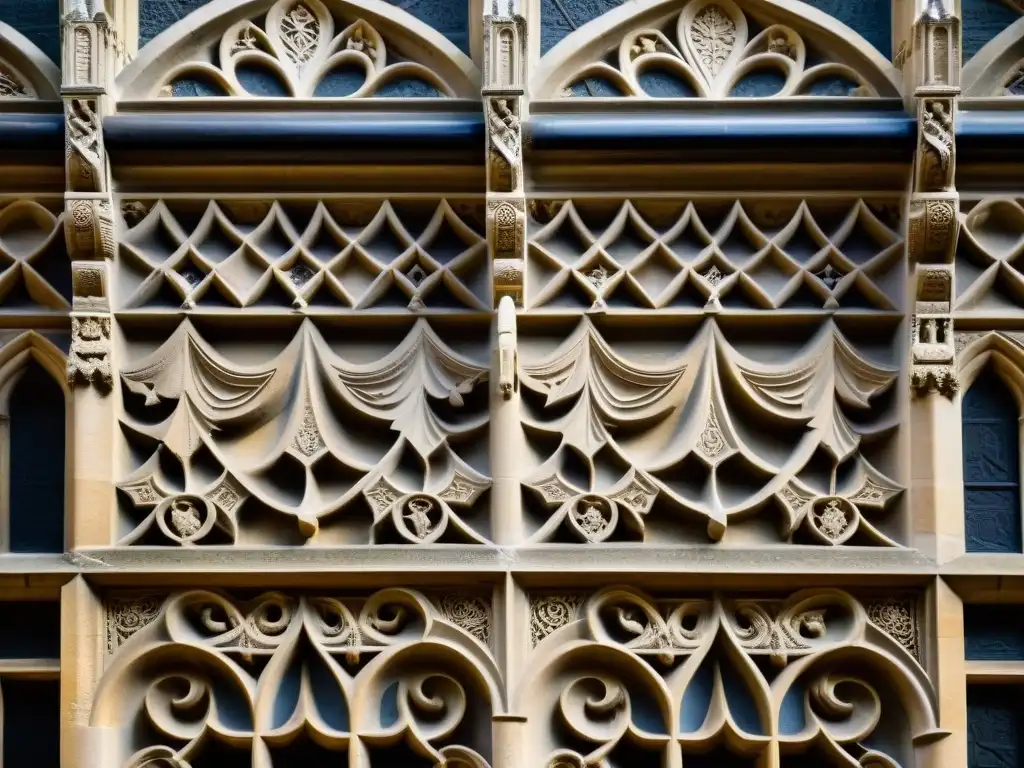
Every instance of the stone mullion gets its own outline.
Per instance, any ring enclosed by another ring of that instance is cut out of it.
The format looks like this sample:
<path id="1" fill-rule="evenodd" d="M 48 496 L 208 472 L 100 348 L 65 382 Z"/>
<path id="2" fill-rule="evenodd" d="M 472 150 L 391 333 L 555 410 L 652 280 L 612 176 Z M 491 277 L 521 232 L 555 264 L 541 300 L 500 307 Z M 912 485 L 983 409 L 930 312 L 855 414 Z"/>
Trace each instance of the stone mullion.
<path id="1" fill-rule="evenodd" d="M 899 47 L 898 64 L 903 70 L 909 107 L 918 118 L 918 140 L 908 194 L 907 245 L 912 277 L 907 297 L 913 313 L 910 319 L 910 381 L 914 396 L 910 406 L 912 496 L 912 542 L 918 549 L 941 563 L 963 554 L 962 520 L 956 501 L 960 496 L 959 452 L 951 450 L 949 440 L 959 435 L 958 411 L 953 401 L 958 385 L 956 369 L 952 309 L 954 278 L 954 259 L 958 230 L 959 196 L 955 187 L 955 126 L 960 90 L 960 22 L 951 2 L 927 3 L 908 0 L 897 5 L 903 27 L 895 33 L 906 37 Z"/>
<path id="2" fill-rule="evenodd" d="M 89 727 L 94 693 L 103 671 L 105 624 L 105 610 L 102 602 L 82 575 L 78 575 L 61 589 L 61 696 L 60 763 L 63 768 L 95 768 L 114 764 L 106 751 L 106 739 L 117 734 L 110 730 L 93 729 Z"/>
<path id="3" fill-rule="evenodd" d="M 68 380 L 73 389 L 73 419 L 71 547 L 106 545 L 111 541 L 114 504 L 113 448 L 116 420 L 111 339 L 113 320 L 110 309 L 109 268 L 115 249 L 109 165 L 103 145 L 102 116 L 112 109 L 111 90 L 119 59 L 116 26 L 101 4 L 68 0 L 62 22 L 62 98 L 64 103 L 66 148 L 65 232 L 72 273 L 73 297 L 71 317 L 72 331 L 67 370 Z"/>
<path id="4" fill-rule="evenodd" d="M 967 768 L 967 746 L 966 673 L 963 601 L 942 577 L 936 577 L 926 595 L 926 609 L 931 635 L 927 646 L 928 662 L 926 666 L 938 696 L 939 726 L 951 734 L 931 745 L 923 746 L 922 768 Z"/>
<path id="5" fill-rule="evenodd" d="M 494 646 L 498 664 L 505 682 L 504 697 L 507 711 L 494 717 L 493 732 L 494 739 L 493 768 L 520 768 L 517 758 L 522 754 L 525 725 L 528 720 L 528 714 L 516 699 L 514 685 L 521 677 L 526 661 L 529 636 L 529 595 L 510 573 L 506 573 L 503 585 L 495 587 L 492 612 Z"/>
<path id="6" fill-rule="evenodd" d="M 484 86 L 482 94 L 486 119 L 487 235 L 493 275 L 493 302 L 498 311 L 491 391 L 491 455 L 493 540 L 500 545 L 517 544 L 522 538 L 521 508 L 518 472 L 523 452 L 517 371 L 516 308 L 523 305 L 526 227 L 525 187 L 521 121 L 524 117 L 525 97 L 526 24 L 512 0 L 502 0 L 503 10 L 485 0 L 484 28 Z"/>

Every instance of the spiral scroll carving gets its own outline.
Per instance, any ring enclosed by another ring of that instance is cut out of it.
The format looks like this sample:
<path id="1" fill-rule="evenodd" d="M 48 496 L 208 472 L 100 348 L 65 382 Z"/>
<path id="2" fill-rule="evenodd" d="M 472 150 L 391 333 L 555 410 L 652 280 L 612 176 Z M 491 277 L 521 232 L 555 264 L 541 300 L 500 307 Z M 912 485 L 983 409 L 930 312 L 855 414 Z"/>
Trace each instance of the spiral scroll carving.
<path id="1" fill-rule="evenodd" d="M 204 590 L 170 595 L 157 619 L 128 639 L 115 655 L 95 697 L 93 725 L 147 724 L 124 746 L 120 764 L 126 768 L 184 768 L 225 753 L 249 754 L 263 767 L 294 765 L 299 756 L 332 755 L 333 764 L 353 766 L 399 762 L 416 753 L 438 765 L 462 768 L 490 768 L 490 740 L 483 735 L 499 705 L 498 675 L 493 660 L 470 630 L 463 630 L 420 593 L 391 588 L 362 599 L 268 593 L 245 602 Z"/>
<path id="2" fill-rule="evenodd" d="M 932 688 L 923 669 L 896 636 L 885 635 L 869 619 L 864 603 L 840 590 L 806 590 L 780 599 L 715 596 L 662 600 L 626 587 L 611 587 L 590 596 L 578 618 L 562 632 L 542 638 L 533 651 L 535 661 L 518 695 L 528 696 L 537 717 L 531 719 L 527 764 L 556 768 L 595 768 L 616 765 L 610 756 L 629 754 L 638 764 L 687 765 L 687 756 L 712 754 L 724 762 L 735 754 L 776 766 L 781 756 L 812 755 L 824 765 L 915 766 L 915 746 L 939 738 Z M 548 728 L 548 715 L 562 727 Z M 890 737 L 897 722 L 900 738 Z"/>

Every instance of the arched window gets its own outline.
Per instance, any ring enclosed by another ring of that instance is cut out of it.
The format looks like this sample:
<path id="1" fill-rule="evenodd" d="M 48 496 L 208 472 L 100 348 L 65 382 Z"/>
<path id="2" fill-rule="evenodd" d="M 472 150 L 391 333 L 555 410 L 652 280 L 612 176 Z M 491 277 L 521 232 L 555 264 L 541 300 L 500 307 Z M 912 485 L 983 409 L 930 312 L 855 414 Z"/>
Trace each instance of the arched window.
<path id="1" fill-rule="evenodd" d="M 963 397 L 962 412 L 963 460 L 966 549 L 970 552 L 1022 552 L 1018 408 L 1014 397 L 994 371 L 986 367 Z"/>
<path id="2" fill-rule="evenodd" d="M 9 403 L 9 550 L 13 552 L 64 552 L 64 515 L 65 401 L 62 389 L 38 363 L 30 359 L 15 385 Z"/>

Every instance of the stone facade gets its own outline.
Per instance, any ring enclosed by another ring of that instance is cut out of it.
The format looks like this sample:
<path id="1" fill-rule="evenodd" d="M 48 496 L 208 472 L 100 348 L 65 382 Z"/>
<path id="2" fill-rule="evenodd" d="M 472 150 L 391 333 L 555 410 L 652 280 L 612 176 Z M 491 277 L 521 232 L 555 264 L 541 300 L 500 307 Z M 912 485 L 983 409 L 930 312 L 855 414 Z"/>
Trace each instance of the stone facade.
<path id="1" fill-rule="evenodd" d="M 820 768 L 987 768 L 1018 765 L 1024 749 L 1017 683 L 1024 674 L 1020 417 L 1024 402 L 1024 21 L 1020 2 L 873 0 L 851 9 L 828 0 L 426 1 L 340 0 L 66 0 L 52 23 L 61 45 L 45 52 L 44 20 L 0 1 L 0 593 L 13 629 L 0 631 L 1 768 L 208 768 L 307 766 L 462 768 Z"/>

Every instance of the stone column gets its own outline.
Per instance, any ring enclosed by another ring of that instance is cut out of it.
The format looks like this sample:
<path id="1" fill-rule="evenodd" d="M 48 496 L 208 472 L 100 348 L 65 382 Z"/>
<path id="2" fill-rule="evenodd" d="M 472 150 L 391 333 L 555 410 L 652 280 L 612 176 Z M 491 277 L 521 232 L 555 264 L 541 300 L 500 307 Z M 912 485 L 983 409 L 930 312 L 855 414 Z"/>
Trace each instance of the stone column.
<path id="1" fill-rule="evenodd" d="M 963 605 L 961 599 L 941 578 L 937 578 L 929 590 L 927 597 L 928 624 L 933 628 L 933 635 L 928 648 L 928 671 L 938 694 L 939 727 L 949 733 L 930 744 L 921 744 L 917 750 L 921 768 L 967 768 L 967 735 L 966 676 Z"/>
<path id="2" fill-rule="evenodd" d="M 89 727 L 93 692 L 101 676 L 105 641 L 105 617 L 103 604 L 90 587 L 83 576 L 79 575 L 61 589 L 61 767 L 66 768 L 94 768 L 111 764 L 103 760 L 102 731 L 94 732 Z"/>
<path id="3" fill-rule="evenodd" d="M 521 120 L 524 112 L 526 25 L 513 0 L 500 0 L 484 10 L 484 86 L 482 94 L 486 117 L 487 235 L 492 265 L 494 306 L 498 308 L 496 345 L 493 378 L 496 384 L 491 387 L 491 435 L 492 513 L 494 540 L 503 545 L 517 543 L 521 538 L 521 496 L 518 475 L 522 453 L 522 433 L 519 420 L 519 404 L 516 309 L 523 304 L 526 206 L 524 188 Z"/>
<path id="4" fill-rule="evenodd" d="M 67 0 L 62 25 L 62 88 L 66 133 L 65 233 L 73 276 L 72 335 L 66 375 L 74 393 L 71 407 L 74 420 L 72 463 L 73 471 L 69 541 L 72 547 L 110 544 L 113 533 L 112 517 L 116 500 L 113 483 L 113 441 L 116 419 L 111 350 L 112 319 L 110 311 L 108 263 L 114 254 L 114 225 L 109 167 L 103 144 L 102 117 L 111 107 L 110 92 L 118 61 L 116 30 L 103 4 L 81 0 Z"/>
<path id="5" fill-rule="evenodd" d="M 952 309 L 954 277 L 954 260 L 958 231 L 959 198 L 955 188 L 955 123 L 959 93 L 960 24 L 951 0 L 906 0 L 898 4 L 896 17 L 905 22 L 896 62 L 903 70 L 909 106 L 918 119 L 918 142 L 908 194 L 907 252 L 914 271 L 908 298 L 911 305 L 911 384 L 916 400 L 911 407 L 911 436 L 913 459 L 913 544 L 942 563 L 963 552 L 962 524 L 951 501 L 963 494 L 959 484 L 960 453 L 950 441 L 961 433 L 952 401 L 959 386 L 956 371 Z"/>

